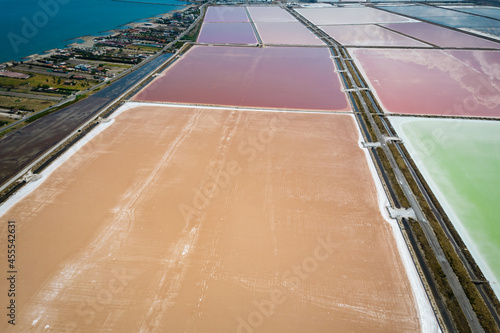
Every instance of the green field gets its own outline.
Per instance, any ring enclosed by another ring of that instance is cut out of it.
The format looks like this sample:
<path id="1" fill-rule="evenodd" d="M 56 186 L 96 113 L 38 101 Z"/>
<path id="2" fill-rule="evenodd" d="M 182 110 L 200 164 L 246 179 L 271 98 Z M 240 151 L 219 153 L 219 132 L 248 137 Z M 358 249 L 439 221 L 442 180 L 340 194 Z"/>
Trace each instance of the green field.
<path id="1" fill-rule="evenodd" d="M 488 279 L 492 282 L 492 286 L 496 293 L 500 295 L 500 260 L 500 189 L 500 121 L 415 118 L 407 117 L 391 117 L 391 122 L 435 194 L 449 216 Z"/>
<path id="2" fill-rule="evenodd" d="M 51 87 L 67 89 L 83 90 L 99 82 L 95 80 L 72 80 L 76 83 L 74 86 L 70 86 L 64 85 L 64 81 L 68 80 L 72 81 L 71 79 L 67 78 L 53 76 L 42 74 L 34 74 L 31 78 L 25 80 L 12 78 L 0 77 L 0 87 L 14 89 L 15 91 L 26 92 L 31 92 L 31 89 L 35 88 L 40 85 L 40 86 L 47 85 Z"/>
<path id="3" fill-rule="evenodd" d="M 44 109 L 56 103 L 55 101 L 51 101 L 19 97 L 6 96 L 0 95 L 0 107 L 8 109 L 15 108 L 22 110 L 28 110 L 39 111 Z"/>

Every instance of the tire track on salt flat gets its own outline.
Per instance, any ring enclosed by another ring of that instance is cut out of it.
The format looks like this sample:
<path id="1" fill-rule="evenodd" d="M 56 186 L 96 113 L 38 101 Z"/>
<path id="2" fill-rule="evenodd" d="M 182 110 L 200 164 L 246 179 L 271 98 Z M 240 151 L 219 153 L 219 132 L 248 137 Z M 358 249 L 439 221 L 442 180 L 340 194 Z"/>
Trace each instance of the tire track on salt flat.
<path id="1" fill-rule="evenodd" d="M 270 212 L 267 214 L 270 226 L 272 239 L 273 243 L 273 253 L 277 260 L 279 265 L 279 260 L 277 244 L 276 229 L 275 212 L 274 195 L 274 191 L 273 186 L 274 182 L 272 178 L 273 165 L 269 146 L 266 147 L 267 163 L 265 170 L 266 170 L 266 178 L 265 201 L 265 212 Z"/>
<path id="2" fill-rule="evenodd" d="M 98 234 L 98 238 L 88 245 L 84 252 L 78 255 L 70 262 L 65 264 L 57 274 L 48 282 L 39 291 L 33 298 L 34 304 L 29 307 L 27 311 L 28 322 L 32 320 L 35 327 L 44 327 L 54 321 L 64 321 L 59 315 L 54 304 L 62 293 L 68 298 L 72 298 L 72 292 L 63 292 L 70 290 L 72 285 L 78 280 L 78 276 L 95 267 L 100 260 L 110 256 L 113 251 L 121 247 L 129 233 L 134 222 L 134 209 L 140 202 L 148 188 L 158 176 L 160 172 L 168 163 L 183 142 L 191 133 L 196 126 L 202 112 L 198 111 L 193 114 L 181 132 L 163 155 L 144 181 L 137 182 L 124 194 L 122 201 L 126 202 L 120 207 L 115 208 L 117 216 Z M 51 309 L 46 316 L 45 309 Z M 66 304 L 69 300 L 61 300 Z"/>
<path id="3" fill-rule="evenodd" d="M 196 310 L 193 314 L 193 318 L 196 319 L 203 317 L 203 305 L 208 291 L 209 281 L 212 279 L 217 279 L 217 275 L 222 259 L 217 258 L 217 249 L 219 245 L 220 238 L 223 233 L 223 226 L 224 218 L 220 218 L 216 223 L 215 230 L 215 236 L 210 247 L 209 257 L 205 260 L 200 276 L 200 281 L 197 286 L 199 289 L 199 293 Z M 211 159 L 216 163 L 210 165 L 207 174 L 216 174 L 216 178 L 220 175 L 227 163 L 228 153 L 232 143 L 232 139 L 237 131 L 241 120 L 242 112 L 232 111 L 223 126 L 224 131 L 219 141 L 217 154 Z M 230 208 L 227 206 L 227 199 L 223 211 Z M 205 184 L 209 179 L 210 178 L 205 178 Z M 230 188 L 225 188 L 227 192 Z M 210 169 L 216 169 L 213 171 Z"/>
<path id="4" fill-rule="evenodd" d="M 190 255 L 194 249 L 201 232 L 206 215 L 205 211 L 198 215 L 198 219 L 188 221 L 182 232 L 183 236 L 179 238 L 173 247 L 173 251 L 167 254 L 162 262 L 168 262 L 167 267 L 163 268 L 163 272 L 159 282 L 158 287 L 155 292 L 155 297 L 149 310 L 145 316 L 139 332 L 162 332 L 164 329 L 164 318 L 169 308 L 174 305 L 184 277 L 190 265 Z M 194 193 L 210 187 L 208 185 L 212 182 L 212 178 L 216 178 L 222 171 L 226 164 L 227 154 L 233 136 L 237 129 L 241 117 L 241 113 L 233 110 L 229 115 L 223 126 L 223 133 L 219 141 L 217 153 L 220 157 L 211 159 L 198 189 Z M 220 262 L 215 259 L 216 252 L 211 250 L 210 257 L 202 270 L 202 275 L 210 276 L 209 270 L 219 266 Z M 199 310 L 205 298 L 208 287 L 207 281 L 209 277 L 204 277 L 198 285 L 201 294 L 198 298 L 197 310 Z M 203 313 L 195 311 L 194 317 L 200 317 Z M 220 233 L 221 224 L 217 224 L 217 234 Z M 174 275 L 170 273 L 177 271 Z M 215 173 L 215 177 L 211 176 Z"/>

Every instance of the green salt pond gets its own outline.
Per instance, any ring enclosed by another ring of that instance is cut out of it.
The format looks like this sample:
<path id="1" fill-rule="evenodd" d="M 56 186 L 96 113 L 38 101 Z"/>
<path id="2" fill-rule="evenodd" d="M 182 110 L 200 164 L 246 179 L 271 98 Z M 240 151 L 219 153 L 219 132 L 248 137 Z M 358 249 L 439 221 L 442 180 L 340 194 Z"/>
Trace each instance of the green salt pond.
<path id="1" fill-rule="evenodd" d="M 391 117 L 391 122 L 428 183 L 457 229 L 497 294 L 500 294 L 500 220 L 500 121 L 494 121 L 416 118 L 410 117 Z"/>

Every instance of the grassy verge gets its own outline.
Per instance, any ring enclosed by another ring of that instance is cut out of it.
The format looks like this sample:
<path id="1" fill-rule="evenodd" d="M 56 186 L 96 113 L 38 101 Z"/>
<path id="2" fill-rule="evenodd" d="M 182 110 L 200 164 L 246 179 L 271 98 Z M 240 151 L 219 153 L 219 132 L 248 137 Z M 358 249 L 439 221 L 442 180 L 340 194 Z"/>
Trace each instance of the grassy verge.
<path id="1" fill-rule="evenodd" d="M 384 169 L 386 170 L 387 177 L 388 177 L 391 184 L 390 185 L 394 191 L 402 208 L 409 208 L 410 206 L 409 202 L 404 193 L 401 186 L 397 180 L 387 157 L 385 153 L 381 147 L 377 147 L 376 150 Z"/>
<path id="2" fill-rule="evenodd" d="M 486 280 L 482 272 L 479 267 L 470 253 L 466 248 L 465 244 L 453 225 L 451 221 L 446 214 L 426 182 L 420 174 L 413 160 L 409 158 L 410 165 L 416 171 L 421 182 L 425 190 L 431 198 L 436 208 L 439 212 L 443 219 L 448 229 L 458 246 L 463 249 L 462 253 L 466 257 L 468 262 L 477 278 L 478 279 L 484 281 Z M 500 303 L 489 283 L 484 283 L 483 287 L 485 291 L 494 305 L 497 312 L 500 313 Z M 410 156 L 408 152 L 405 147 L 401 145 L 401 149 L 406 156 Z"/>
<path id="3" fill-rule="evenodd" d="M 418 242 L 418 245 L 425 258 L 426 264 L 430 269 L 437 286 L 437 288 L 450 314 L 458 332 L 471 332 L 470 328 L 457 300 L 456 299 L 447 279 L 428 241 L 420 225 L 417 221 L 410 219 L 410 227 Z"/>
<path id="4" fill-rule="evenodd" d="M 368 132 L 372 140 L 376 138 L 376 136 L 372 126 L 370 122 L 369 121 L 368 117 L 363 110 L 362 106 L 359 100 L 359 99 L 355 93 L 352 93 L 351 95 L 356 105 L 358 110 L 362 117 Z"/>
<path id="5" fill-rule="evenodd" d="M 59 106 L 50 109 L 40 113 L 32 117 L 31 117 L 25 121 L 28 124 L 33 122 L 49 114 L 71 105 L 87 97 L 87 95 L 86 94 L 82 94 L 77 96 L 74 100 Z"/>
<path id="6" fill-rule="evenodd" d="M 128 45 L 126 48 L 126 49 L 142 51 L 151 52 L 155 53 L 159 51 L 163 47 L 156 47 L 144 45 Z"/>
<path id="7" fill-rule="evenodd" d="M 443 250 L 451 266 L 458 278 L 485 332 L 499 332 L 495 322 L 492 316 L 472 280 L 445 233 L 419 189 L 395 145 L 389 145 L 391 152 L 414 194 L 419 204 L 430 223 Z M 418 223 L 412 223 L 418 239 L 440 288 L 446 302 L 447 306 L 460 330 L 465 332 L 470 331 L 464 317 L 462 312 L 456 301 L 442 270 Z M 378 155 L 394 190 L 402 206 L 410 206 L 396 179 L 386 155 L 381 148 L 377 148 Z M 362 97 L 367 103 L 369 110 L 373 117 L 375 123 L 381 132 L 387 134 L 385 127 L 377 114 L 376 108 L 380 106 L 371 104 L 368 92 L 362 91 Z M 456 233 L 451 223 L 426 184 L 426 190 L 430 195 L 434 203 L 444 218 L 448 229 L 453 230 L 453 238 Z M 356 85 L 362 86 L 362 81 L 354 74 L 355 66 L 350 62 L 346 62 L 346 69 L 350 71 Z M 361 111 L 364 120 L 371 135 L 375 134 L 371 126 L 367 115 Z M 360 110 L 362 110 L 359 100 L 355 97 L 354 99 Z M 347 56 L 346 50 L 342 49 L 340 51 L 343 55 Z M 475 264 L 474 270 L 479 270 Z M 498 308 L 498 301 L 494 304 Z M 463 244 L 460 238 L 459 244 Z M 414 170 L 418 170 L 414 165 Z M 482 273 L 477 275 L 482 277 Z"/>
<path id="8" fill-rule="evenodd" d="M 15 126 L 10 128 L 3 131 L 0 130 L 0 139 L 7 134 L 18 129 L 39 119 L 47 115 L 57 111 L 61 109 L 77 102 L 87 97 L 86 93 L 81 95 L 78 95 L 73 101 L 66 103 L 57 107 L 52 108 L 38 114 L 22 122 Z"/>
<path id="9" fill-rule="evenodd" d="M 382 149 L 383 148 L 376 148 L 377 154 L 387 175 L 389 179 L 390 185 L 394 191 L 399 202 L 402 208 L 409 208 L 410 205 L 398 181 L 397 180 L 387 157 Z M 352 93 L 353 99 L 362 117 L 368 132 L 372 139 L 376 138 L 375 132 L 369 120 L 368 115 L 364 112 L 361 104 L 356 94 Z M 377 119 L 380 124 L 380 120 L 377 115 Z M 348 70 L 352 71 L 352 67 Z M 347 62 L 346 64 L 348 67 L 349 65 Z M 381 133 L 385 133 L 385 129 L 384 131 Z M 351 73 L 354 77 L 356 76 Z"/>
<path id="10" fill-rule="evenodd" d="M 380 131 L 382 135 L 387 136 L 389 136 L 389 134 L 386 129 L 382 123 L 381 117 L 377 114 L 373 114 L 373 113 L 371 114 L 373 119 Z"/>
<path id="11" fill-rule="evenodd" d="M 398 181 L 397 180 L 387 157 L 381 147 L 376 148 L 377 154 L 380 160 L 388 178 L 389 178 L 390 185 L 393 189 L 400 204 L 402 208 L 409 208 L 410 206 L 409 202 L 404 193 Z M 360 113 L 371 138 L 376 138 L 375 133 L 366 113 L 362 111 Z M 359 110 L 360 110 L 361 110 L 361 106 L 356 94 L 352 94 L 354 100 Z"/>
<path id="12" fill-rule="evenodd" d="M 476 314 L 481 325 L 486 332 L 499 332 L 498 328 L 489 310 L 483 300 L 480 294 L 454 248 L 425 199 L 423 195 L 418 188 L 417 184 L 413 178 L 404 161 L 397 150 L 396 146 L 389 145 L 399 167 L 404 175 L 426 217 L 431 225 L 443 251 L 452 268 L 460 282 Z M 426 184 L 425 186 L 435 206 L 438 207 L 441 216 L 447 216 Z M 443 219 L 448 220 L 447 226 L 453 237 L 458 234 L 447 217 Z M 457 243 L 460 246 L 464 246 L 461 238 Z M 422 177 L 418 175 L 423 184 Z M 414 170 L 417 170 L 414 166 Z"/>
<path id="13" fill-rule="evenodd" d="M 27 91 L 25 92 L 30 92 L 32 88 L 36 88 L 38 86 L 48 85 L 51 87 L 65 89 L 71 88 L 77 90 L 84 90 L 92 85 L 96 84 L 98 82 L 94 80 L 71 80 L 70 78 L 60 77 L 42 74 L 30 74 L 33 75 L 31 78 L 23 80 L 24 79 L 19 79 L 0 77 L 0 86 L 4 88 L 19 89 Z M 76 82 L 74 86 L 70 86 L 64 85 L 64 81 L 69 80 Z"/>
<path id="14" fill-rule="evenodd" d="M 351 73 L 357 87 L 362 87 L 363 85 L 363 84 L 359 79 L 357 75 L 355 73 L 353 69 L 353 65 L 351 61 L 346 61 L 347 70 Z"/>
<path id="15" fill-rule="evenodd" d="M 0 139 L 7 134 L 18 129 L 23 126 L 25 125 L 22 123 L 19 124 L 8 129 L 4 130 L 0 132 Z"/>
<path id="16" fill-rule="evenodd" d="M 105 63 L 105 67 L 114 67 L 127 69 L 133 67 L 133 65 L 127 64 L 111 63 Z"/>
<path id="17" fill-rule="evenodd" d="M 0 95 L 0 108 L 13 109 L 15 108 L 21 110 L 39 111 L 45 109 L 51 105 L 56 103 L 56 101 L 45 100 L 26 98 L 22 97 L 8 96 Z"/>
<path id="18" fill-rule="evenodd" d="M 0 127 L 3 126 L 7 125 L 15 121 L 15 119 L 7 117 L 0 116 Z"/>

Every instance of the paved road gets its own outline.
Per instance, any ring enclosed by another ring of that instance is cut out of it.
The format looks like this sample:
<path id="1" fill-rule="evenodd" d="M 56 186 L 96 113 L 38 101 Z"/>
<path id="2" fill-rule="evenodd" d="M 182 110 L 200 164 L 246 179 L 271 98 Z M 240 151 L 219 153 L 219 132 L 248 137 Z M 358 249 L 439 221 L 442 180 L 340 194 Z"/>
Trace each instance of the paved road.
<path id="1" fill-rule="evenodd" d="M 42 154 L 94 116 L 104 107 L 118 97 L 169 58 L 171 54 L 165 54 L 159 56 L 148 63 L 84 100 L 69 106 L 36 121 L 3 138 L 0 142 L 0 186 L 21 171 Z"/>
<path id="2" fill-rule="evenodd" d="M 472 307 L 460 283 L 451 266 L 447 260 L 441 247 L 431 227 L 426 220 L 424 215 L 412 191 L 403 174 L 399 168 L 380 130 L 374 120 L 364 99 L 359 90 L 354 90 L 361 104 L 362 111 L 366 114 L 376 137 L 375 140 L 381 143 L 381 147 L 386 155 L 390 164 L 393 169 L 397 180 L 400 184 L 413 209 L 436 256 L 448 280 L 457 300 L 461 307 L 473 332 L 483 332 L 482 328 Z M 313 24 L 296 12 L 292 10 L 287 10 L 294 16 L 302 22 L 318 36 L 323 39 L 326 43 L 336 49 L 339 56 L 336 60 L 341 62 L 343 68 L 347 68 L 346 63 L 349 59 L 344 58 L 338 48 L 338 43 L 320 30 Z M 356 87 L 355 80 L 348 70 L 346 75 L 350 82 L 349 87 Z M 358 78 L 360 78 L 360 73 L 355 73 Z M 346 84 L 344 75 L 342 75 Z M 362 118 L 358 118 L 363 122 Z"/>
<path id="3" fill-rule="evenodd" d="M 443 230 L 453 246 L 457 254 L 467 270 L 473 281 L 474 280 L 480 280 L 476 275 L 467 258 L 463 253 L 461 248 L 457 243 L 447 226 L 441 213 L 434 204 L 432 199 L 422 183 L 417 173 L 414 169 L 408 158 L 398 143 L 395 143 L 399 153 L 403 159 L 408 169 L 416 183 L 420 191 L 423 195 L 427 203 L 433 212 L 441 226 Z M 493 303 L 482 284 L 475 286 L 485 302 L 498 327 L 500 327 L 500 318 Z M 382 117 L 381 118 L 382 123 L 390 136 L 396 136 L 396 134 L 392 132 L 391 128 L 386 124 L 386 120 Z M 371 94 L 368 94 L 371 103 L 376 107 Z M 383 115 L 383 112 L 377 108 L 377 113 Z"/>
<path id="4" fill-rule="evenodd" d="M 459 281 L 447 259 L 429 223 L 426 221 L 425 216 L 418 203 L 410 187 L 395 160 L 390 149 L 387 145 L 383 136 L 375 122 L 362 96 L 358 91 L 357 93 L 364 110 L 375 133 L 377 141 L 381 143 L 381 146 L 395 174 L 397 180 L 400 184 L 403 191 L 416 215 L 418 221 L 419 221 L 426 236 L 454 293 L 457 300 L 460 305 L 473 332 L 483 332 L 482 328 L 472 307 Z M 354 83 L 354 79 L 350 77 L 352 83 Z M 348 71 L 346 75 L 351 76 Z"/>
<path id="5" fill-rule="evenodd" d="M 410 187 L 395 160 L 390 149 L 387 145 L 383 136 L 375 122 L 362 96 L 358 91 L 357 93 L 364 110 L 375 133 L 377 141 L 381 143 L 381 147 L 386 155 L 392 168 L 393 168 L 396 178 L 400 184 L 403 191 L 416 215 L 417 219 L 420 223 L 425 234 L 440 264 L 453 291 L 458 302 L 463 310 L 465 316 L 473 332 L 483 332 L 482 328 L 474 311 L 459 281 L 445 255 L 429 223 L 426 221 L 425 216 L 418 203 Z M 351 82 L 355 81 L 351 76 Z"/>
<path id="6" fill-rule="evenodd" d="M 82 101 L 43 118 L 30 125 L 24 127 L 0 140 L 0 186 L 6 184 L 10 179 L 29 165 L 58 142 L 94 116 L 107 104 L 118 97 L 142 78 L 168 59 L 171 54 L 158 54 L 146 60 L 132 73 L 127 75 L 129 69 L 119 75 L 125 75 L 108 87 L 103 83 L 95 87 L 106 86 L 102 90 Z M 202 19 L 203 15 L 200 16 L 181 34 L 172 42 L 166 45 L 162 51 L 166 51 L 186 34 Z M 203 4 L 200 8 L 202 14 L 207 4 Z"/>

